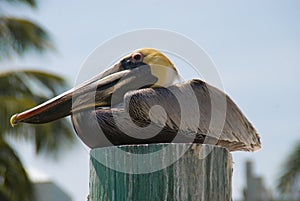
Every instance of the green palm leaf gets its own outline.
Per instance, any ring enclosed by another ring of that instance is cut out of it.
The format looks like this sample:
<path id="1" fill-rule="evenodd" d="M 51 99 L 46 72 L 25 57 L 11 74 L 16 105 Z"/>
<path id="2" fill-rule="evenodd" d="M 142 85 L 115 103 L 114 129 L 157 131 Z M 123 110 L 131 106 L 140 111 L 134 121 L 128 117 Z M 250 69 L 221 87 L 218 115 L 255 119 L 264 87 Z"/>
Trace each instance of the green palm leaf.
<path id="1" fill-rule="evenodd" d="M 0 200 L 3 201 L 22 201 L 20 200 L 27 201 L 32 200 L 33 190 L 32 185 L 25 170 L 24 169 L 20 160 L 14 151 L 1 137 L 0 139 Z"/>
<path id="2" fill-rule="evenodd" d="M 47 154 L 56 155 L 66 145 L 71 145 L 74 140 L 74 136 L 69 122 L 65 119 L 49 124 L 34 126 L 24 124 L 12 129 L 8 122 L 11 115 L 17 112 L 23 111 L 59 94 L 66 88 L 66 84 L 62 78 L 51 74 L 37 71 L 17 71 L 13 72 L 0 73 L 0 168 L 0 201 L 26 201 L 33 200 L 32 194 L 33 192 L 32 185 L 19 159 L 16 154 L 6 141 L 7 137 L 23 138 L 35 144 L 36 153 L 40 153 L 43 151 Z M 40 26 L 32 21 L 20 18 L 5 16 L 3 11 L 7 3 L 17 5 L 21 4 L 36 8 L 36 0 L 2 0 L 0 3 L 0 9 L 2 13 L 0 15 L 0 60 L 9 59 L 17 56 L 21 56 L 34 51 L 38 53 L 42 53 L 46 50 L 53 49 L 50 38 L 46 31 Z"/>
<path id="3" fill-rule="evenodd" d="M 34 0 L 1 0 L 7 2 L 7 3 L 20 4 L 25 4 L 31 7 L 36 7 L 36 1 Z"/>
<path id="4" fill-rule="evenodd" d="M 282 168 L 281 175 L 279 178 L 277 188 L 282 196 L 287 198 L 292 195 L 294 189 L 293 189 L 296 184 L 297 180 L 300 177 L 297 177 L 300 172 L 300 143 L 298 143 L 295 147 L 291 153 L 288 157 Z"/>
<path id="5" fill-rule="evenodd" d="M 5 58 L 9 58 L 15 55 L 19 55 L 20 56 L 26 53 L 31 51 L 35 51 L 40 53 L 47 49 L 54 49 L 50 42 L 50 38 L 45 30 L 38 25 L 28 20 L 11 17 L 6 17 L 2 16 L 0 19 L 0 60 Z"/>
<path id="6" fill-rule="evenodd" d="M 67 119 L 58 120 L 52 123 L 40 125 L 19 125 L 12 129 L 9 123 L 9 119 L 12 114 L 22 111 L 35 106 L 61 93 L 66 88 L 66 84 L 61 77 L 38 71 L 14 71 L 0 74 L 0 112 L 1 110 L 0 121 L 4 124 L 0 128 L 0 135 L 7 134 L 11 136 L 33 141 L 35 144 L 37 154 L 44 150 L 45 153 L 54 154 L 59 152 L 66 145 L 71 145 L 74 140 L 74 136 L 70 124 Z"/>

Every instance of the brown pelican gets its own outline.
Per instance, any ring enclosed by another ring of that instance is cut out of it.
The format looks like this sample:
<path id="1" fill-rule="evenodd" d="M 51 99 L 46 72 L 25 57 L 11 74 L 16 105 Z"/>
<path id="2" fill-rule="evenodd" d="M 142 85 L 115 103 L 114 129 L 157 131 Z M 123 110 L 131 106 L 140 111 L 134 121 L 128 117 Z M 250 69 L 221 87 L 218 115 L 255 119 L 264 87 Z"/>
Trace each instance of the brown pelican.
<path id="1" fill-rule="evenodd" d="M 70 115 L 75 131 L 84 143 L 91 148 L 124 144 L 163 143 L 173 142 L 178 143 L 187 142 L 214 144 L 225 147 L 231 151 L 239 150 L 254 151 L 261 147 L 260 138 L 256 131 L 240 110 L 228 96 L 220 90 L 202 81 L 197 79 L 177 84 L 172 84 L 177 75 L 176 69 L 171 61 L 159 51 L 151 48 L 144 48 L 135 51 L 118 62 L 107 70 L 76 87 L 44 103 L 26 111 L 12 116 L 10 122 L 12 126 L 20 122 L 36 124 L 45 123 Z"/>

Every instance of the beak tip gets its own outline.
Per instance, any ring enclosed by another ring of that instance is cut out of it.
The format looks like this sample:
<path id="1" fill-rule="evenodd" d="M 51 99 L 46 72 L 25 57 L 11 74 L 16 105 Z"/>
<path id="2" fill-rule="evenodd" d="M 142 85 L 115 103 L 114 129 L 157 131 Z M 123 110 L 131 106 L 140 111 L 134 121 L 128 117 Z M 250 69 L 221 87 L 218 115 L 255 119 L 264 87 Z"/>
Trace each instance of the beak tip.
<path id="1" fill-rule="evenodd" d="M 14 114 L 10 119 L 10 123 L 13 128 L 18 122 L 16 118 L 17 118 L 18 114 Z"/>

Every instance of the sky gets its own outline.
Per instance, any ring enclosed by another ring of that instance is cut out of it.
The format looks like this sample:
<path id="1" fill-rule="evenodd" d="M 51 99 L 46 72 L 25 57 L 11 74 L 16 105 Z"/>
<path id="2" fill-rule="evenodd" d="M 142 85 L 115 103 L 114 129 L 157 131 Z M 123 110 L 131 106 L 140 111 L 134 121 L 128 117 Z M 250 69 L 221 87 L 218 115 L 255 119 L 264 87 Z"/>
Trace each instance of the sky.
<path id="1" fill-rule="evenodd" d="M 6 12 L 31 19 L 39 23 L 49 31 L 57 49 L 55 53 L 48 53 L 43 56 L 32 54 L 24 58 L 0 63 L 0 71 L 26 68 L 44 70 L 64 76 L 73 87 L 82 64 L 90 53 L 98 46 L 110 39 L 123 33 L 138 29 L 151 28 L 165 29 L 182 34 L 194 41 L 208 53 L 214 62 L 222 80 L 224 90 L 235 102 L 253 124 L 261 136 L 263 149 L 254 153 L 238 152 L 233 153 L 234 166 L 233 179 L 233 199 L 241 198 L 244 184 L 244 164 L 246 160 L 253 160 L 255 165 L 256 173 L 263 176 L 268 187 L 274 188 L 281 166 L 296 142 L 300 140 L 300 103 L 300 83 L 299 85 L 300 65 L 299 55 L 300 49 L 300 12 L 300 2 L 296 0 L 279 1 L 261 0 L 244 1 L 240 0 L 182 1 L 173 0 L 159 1 L 97 1 L 93 0 L 81 1 L 62 1 L 54 0 L 39 2 L 37 11 L 26 8 L 20 8 L 15 13 L 13 8 L 7 8 Z M 70 150 L 65 152 L 56 160 L 35 155 L 31 145 L 24 143 L 16 143 L 15 147 L 20 155 L 26 167 L 36 179 L 51 178 L 77 201 L 85 200 L 88 193 L 88 187 L 89 159 L 88 150 L 80 141 Z"/>

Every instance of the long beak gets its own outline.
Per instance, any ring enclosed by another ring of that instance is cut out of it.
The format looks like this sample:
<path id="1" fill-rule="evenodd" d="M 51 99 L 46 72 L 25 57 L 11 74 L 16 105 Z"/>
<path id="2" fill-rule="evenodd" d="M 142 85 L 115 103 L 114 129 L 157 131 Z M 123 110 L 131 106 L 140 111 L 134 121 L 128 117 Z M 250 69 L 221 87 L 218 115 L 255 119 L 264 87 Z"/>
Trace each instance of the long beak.
<path id="1" fill-rule="evenodd" d="M 106 106 L 107 107 L 117 104 L 123 101 L 124 94 L 130 90 L 141 88 L 147 85 L 153 85 L 157 80 L 157 78 L 152 76 L 150 68 L 146 65 L 130 70 L 120 70 L 120 62 L 109 68 L 109 69 L 74 88 L 42 104 L 18 114 L 13 115 L 10 120 L 11 125 L 14 126 L 20 122 L 37 124 L 49 122 L 72 114 L 86 109 Z M 112 99 L 112 95 L 118 91 L 117 95 Z"/>

